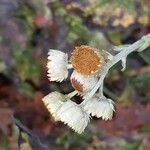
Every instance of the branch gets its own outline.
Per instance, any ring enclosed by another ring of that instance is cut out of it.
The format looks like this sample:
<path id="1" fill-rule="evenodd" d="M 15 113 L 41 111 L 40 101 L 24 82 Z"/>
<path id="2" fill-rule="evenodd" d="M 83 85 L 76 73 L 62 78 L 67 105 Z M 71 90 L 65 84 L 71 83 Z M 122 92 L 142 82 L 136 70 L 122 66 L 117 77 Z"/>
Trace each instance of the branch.
<path id="1" fill-rule="evenodd" d="M 100 96 L 102 95 L 103 97 L 103 83 L 106 76 L 110 68 L 120 61 L 122 61 L 124 66 L 123 65 L 123 69 L 125 69 L 125 65 L 126 59 L 129 54 L 134 51 L 136 51 L 140 52 L 144 50 L 150 46 L 150 34 L 149 34 L 145 36 L 141 38 L 141 39 L 134 43 L 130 45 L 123 46 L 119 46 L 118 49 L 116 48 L 118 47 L 114 47 L 120 52 L 114 56 L 113 55 L 113 59 L 109 60 L 103 67 L 101 71 L 99 76 L 100 76 L 99 80 L 96 85 L 92 90 L 92 91 L 88 93 L 88 94 L 84 96 L 84 102 L 87 101 L 97 92 L 98 88 L 101 88 L 100 92 Z"/>

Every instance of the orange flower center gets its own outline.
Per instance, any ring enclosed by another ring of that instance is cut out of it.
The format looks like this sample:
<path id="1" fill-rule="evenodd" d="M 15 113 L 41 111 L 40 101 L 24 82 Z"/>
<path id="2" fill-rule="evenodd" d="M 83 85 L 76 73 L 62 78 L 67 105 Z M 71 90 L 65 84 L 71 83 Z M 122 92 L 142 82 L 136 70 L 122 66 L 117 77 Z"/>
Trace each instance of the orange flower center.
<path id="1" fill-rule="evenodd" d="M 96 49 L 88 46 L 83 45 L 79 47 L 75 47 L 75 49 L 73 51 L 71 58 L 71 62 L 73 66 L 73 67 L 77 72 L 82 74 L 85 75 L 89 75 L 93 74 L 98 71 L 101 66 L 102 66 L 103 58 L 97 51 Z"/>

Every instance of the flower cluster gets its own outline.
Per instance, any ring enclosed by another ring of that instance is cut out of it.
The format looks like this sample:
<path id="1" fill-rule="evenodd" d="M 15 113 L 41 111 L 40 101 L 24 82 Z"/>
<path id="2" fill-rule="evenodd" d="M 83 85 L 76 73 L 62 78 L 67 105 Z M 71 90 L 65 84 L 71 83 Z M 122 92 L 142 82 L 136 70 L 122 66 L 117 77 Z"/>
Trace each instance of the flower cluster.
<path id="1" fill-rule="evenodd" d="M 54 81 L 61 82 L 68 77 L 68 69 L 73 69 L 70 79 L 71 84 L 75 91 L 69 94 L 65 95 L 58 92 L 53 92 L 44 97 L 43 100 L 44 103 L 47 108 L 56 121 L 61 121 L 69 126 L 78 133 L 82 133 L 87 125 L 91 117 L 89 116 L 95 116 L 102 119 L 107 120 L 112 119 L 114 108 L 114 104 L 112 100 L 108 99 L 102 95 L 95 94 L 89 99 L 84 98 L 95 86 L 98 82 L 99 76 L 104 64 L 106 63 L 106 53 L 105 55 L 97 49 L 92 47 L 83 45 L 79 47 L 75 47 L 71 55 L 70 62 L 68 59 L 68 55 L 60 51 L 50 49 L 48 53 L 48 61 L 47 65 L 48 71 L 48 76 L 50 81 Z M 76 104 L 75 102 L 71 101 L 71 99 L 75 94 L 79 94 L 79 95 L 83 96 L 84 101 L 80 104 Z"/>
<path id="2" fill-rule="evenodd" d="M 89 121 L 89 116 L 85 111 L 80 108 L 80 106 L 75 103 L 76 102 L 71 101 L 68 95 L 64 95 L 58 92 L 52 92 L 43 98 L 43 101 L 45 105 L 53 117 L 54 117 L 55 121 L 61 121 L 63 122 L 79 133 L 82 133 L 85 128 L 87 125 Z"/>
<path id="3" fill-rule="evenodd" d="M 70 62 L 68 59 L 68 55 L 60 51 L 50 49 L 48 55 L 48 61 L 47 65 L 48 71 L 48 76 L 50 81 L 54 81 L 61 82 L 68 77 L 68 69 L 73 69 L 70 80 L 72 87 L 76 90 L 66 95 L 64 95 L 58 92 L 53 92 L 49 94 L 43 98 L 43 102 L 49 111 L 56 121 L 61 121 L 69 126 L 78 133 L 82 133 L 86 127 L 91 117 L 89 116 L 94 116 L 100 118 L 104 120 L 108 120 L 112 119 L 114 110 L 114 102 L 110 99 L 106 98 L 103 94 L 103 84 L 105 77 L 112 66 L 121 61 L 123 66 L 122 71 L 126 70 L 126 59 L 129 54 L 134 51 L 140 52 L 150 46 L 150 33 L 131 45 L 125 45 L 112 48 L 118 52 L 114 57 L 110 53 L 103 51 L 99 51 L 98 49 L 88 46 L 83 45 L 79 47 L 75 47 L 71 55 Z M 82 96 L 84 100 L 81 104 L 77 104 L 70 99 L 75 95 L 78 94 Z"/>

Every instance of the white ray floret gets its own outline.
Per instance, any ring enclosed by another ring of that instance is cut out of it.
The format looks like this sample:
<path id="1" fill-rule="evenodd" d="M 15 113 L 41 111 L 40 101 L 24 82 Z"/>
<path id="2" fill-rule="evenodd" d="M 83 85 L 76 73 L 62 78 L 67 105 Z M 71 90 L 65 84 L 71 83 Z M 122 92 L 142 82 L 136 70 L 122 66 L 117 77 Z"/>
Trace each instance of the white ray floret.
<path id="1" fill-rule="evenodd" d="M 83 94 L 83 95 L 92 90 L 92 89 L 96 84 L 98 81 L 97 77 L 93 75 L 88 76 L 82 75 L 74 70 L 72 74 L 70 79 L 73 87 L 78 91 L 81 93 L 79 94 Z M 81 87 L 80 89 L 76 89 L 79 87 L 75 87 L 73 80 L 78 83 L 80 83 L 78 84 L 82 86 Z M 83 91 L 80 91 L 81 90 Z"/>
<path id="2" fill-rule="evenodd" d="M 61 121 L 68 125 L 69 126 L 74 130 L 79 133 L 79 134 L 83 132 L 87 125 L 89 121 L 89 114 L 84 111 L 81 106 L 70 100 L 66 101 L 68 102 L 64 102 L 58 111 L 57 114 Z"/>
<path id="3" fill-rule="evenodd" d="M 56 50 L 50 49 L 48 53 L 48 61 L 47 65 L 48 71 L 48 76 L 50 81 L 58 81 L 62 82 L 63 80 L 67 78 L 68 74 L 67 66 L 68 64 L 68 55 L 63 52 Z"/>
<path id="4" fill-rule="evenodd" d="M 97 96 L 93 96 L 95 97 L 91 98 L 91 100 L 85 102 L 85 104 L 83 101 L 83 106 L 85 110 L 86 111 L 93 116 L 96 116 L 98 118 L 102 118 L 104 120 L 111 120 L 113 116 L 114 108 L 114 102 L 110 99 L 104 98 L 106 97 L 100 98 Z"/>
<path id="5" fill-rule="evenodd" d="M 64 99 L 64 95 L 58 92 L 53 92 L 49 94 L 42 99 L 43 102 L 46 107 L 53 117 L 54 117 L 55 121 L 59 121 L 60 120 L 58 116 L 57 115 L 57 111 L 64 102 L 63 103 Z"/>

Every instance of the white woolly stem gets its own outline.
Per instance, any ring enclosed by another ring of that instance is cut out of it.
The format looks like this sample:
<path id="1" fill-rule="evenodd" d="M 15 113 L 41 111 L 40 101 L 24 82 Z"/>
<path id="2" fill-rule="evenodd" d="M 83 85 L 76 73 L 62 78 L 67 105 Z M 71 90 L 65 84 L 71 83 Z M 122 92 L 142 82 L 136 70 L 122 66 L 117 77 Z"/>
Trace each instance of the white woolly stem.
<path id="1" fill-rule="evenodd" d="M 103 87 L 104 81 L 103 81 L 100 86 L 99 89 L 99 95 L 100 97 L 104 97 L 103 92 Z"/>
<path id="2" fill-rule="evenodd" d="M 88 93 L 85 97 L 84 95 L 85 100 L 83 101 L 86 101 L 90 99 L 96 92 L 103 82 L 104 79 L 108 71 L 108 70 L 105 69 L 101 74 L 101 75 L 97 83 L 90 93 Z"/>
<path id="3" fill-rule="evenodd" d="M 150 46 L 150 34 L 147 35 L 143 37 L 138 41 L 132 44 L 127 47 L 127 46 L 123 48 L 122 46 L 122 51 L 121 51 L 113 57 L 113 59 L 108 61 L 105 65 L 104 67 L 103 65 L 103 69 L 100 75 L 99 81 L 97 83 L 90 93 L 88 93 L 85 97 L 85 101 L 86 101 L 92 97 L 96 92 L 101 85 L 103 86 L 102 83 L 103 85 L 103 81 L 109 70 L 109 69 L 121 60 L 123 59 L 121 58 L 124 58 L 132 52 L 139 49 L 141 51 L 145 49 Z M 103 89 L 102 86 L 101 88 Z"/>

